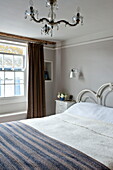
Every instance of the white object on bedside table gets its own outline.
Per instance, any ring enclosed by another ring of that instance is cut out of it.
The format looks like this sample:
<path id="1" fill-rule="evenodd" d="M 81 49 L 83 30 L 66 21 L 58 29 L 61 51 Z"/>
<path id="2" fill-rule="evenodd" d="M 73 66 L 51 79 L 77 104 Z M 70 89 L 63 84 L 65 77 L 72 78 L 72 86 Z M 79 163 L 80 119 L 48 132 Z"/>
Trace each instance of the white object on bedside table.
<path id="1" fill-rule="evenodd" d="M 56 114 L 61 113 L 65 111 L 67 109 L 76 102 L 74 101 L 67 101 L 55 100 L 56 102 L 56 108 L 55 112 Z"/>

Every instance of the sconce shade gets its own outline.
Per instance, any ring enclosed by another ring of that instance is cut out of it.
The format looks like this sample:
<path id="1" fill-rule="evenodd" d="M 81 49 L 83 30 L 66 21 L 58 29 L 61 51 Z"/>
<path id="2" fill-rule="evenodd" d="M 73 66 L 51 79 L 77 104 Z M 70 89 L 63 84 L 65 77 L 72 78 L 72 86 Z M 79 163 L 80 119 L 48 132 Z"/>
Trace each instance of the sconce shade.
<path id="1" fill-rule="evenodd" d="M 77 69 L 73 69 L 75 68 L 71 69 L 70 74 L 70 78 L 78 78 L 79 74 L 79 70 Z"/>
<path id="2" fill-rule="evenodd" d="M 76 76 L 75 71 L 74 73 L 73 68 L 70 73 L 70 78 L 75 78 Z"/>

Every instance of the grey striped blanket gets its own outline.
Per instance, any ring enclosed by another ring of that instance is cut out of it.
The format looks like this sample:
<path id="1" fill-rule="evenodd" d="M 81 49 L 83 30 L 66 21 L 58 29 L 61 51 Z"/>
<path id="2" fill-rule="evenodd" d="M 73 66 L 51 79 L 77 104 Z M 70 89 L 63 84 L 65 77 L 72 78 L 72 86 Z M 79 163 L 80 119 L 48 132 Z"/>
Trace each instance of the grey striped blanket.
<path id="1" fill-rule="evenodd" d="M 4 123 L 0 124 L 0 170 L 106 170 L 110 169 L 108 168 L 102 164 L 81 152 L 56 140 L 53 139 L 45 135 L 31 127 L 19 122 L 10 122 L 8 123 Z"/>

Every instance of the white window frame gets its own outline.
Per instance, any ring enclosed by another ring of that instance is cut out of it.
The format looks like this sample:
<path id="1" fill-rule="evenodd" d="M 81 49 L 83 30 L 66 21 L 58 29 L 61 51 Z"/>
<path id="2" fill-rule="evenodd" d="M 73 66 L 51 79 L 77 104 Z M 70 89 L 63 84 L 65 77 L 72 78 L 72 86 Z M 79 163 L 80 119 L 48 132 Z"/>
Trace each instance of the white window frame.
<path id="1" fill-rule="evenodd" d="M 27 102 L 27 58 L 28 52 L 27 54 L 28 47 L 27 49 L 27 44 L 23 43 L 13 42 L 6 42 L 8 41 L 1 42 L 0 40 L 1 45 L 2 43 L 11 45 L 16 46 L 22 46 L 26 48 L 26 55 L 22 55 L 25 56 L 24 63 L 25 61 L 24 65 L 25 69 L 24 67 L 24 96 L 18 96 L 4 97 L 0 97 L 0 105 L 15 104 L 20 103 Z M 8 54 L 15 55 L 17 54 L 6 53 L 0 52 L 0 53 L 4 54 Z"/>

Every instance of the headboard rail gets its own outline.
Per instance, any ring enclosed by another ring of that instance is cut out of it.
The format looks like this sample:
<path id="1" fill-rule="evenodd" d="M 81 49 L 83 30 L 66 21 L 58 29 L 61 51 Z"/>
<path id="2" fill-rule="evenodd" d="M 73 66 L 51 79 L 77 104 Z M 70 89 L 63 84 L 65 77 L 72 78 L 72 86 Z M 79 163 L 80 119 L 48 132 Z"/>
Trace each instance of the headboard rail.
<path id="1" fill-rule="evenodd" d="M 100 104 L 105 106 L 107 105 L 106 102 L 107 104 L 107 99 L 110 93 L 113 92 L 113 83 L 105 83 L 107 84 L 103 84 L 96 92 L 92 90 L 86 89 L 82 90 L 78 95 L 76 101 L 79 102 L 86 102 L 87 100 L 89 101 L 90 99 L 90 102 L 96 102 L 94 103 Z"/>

